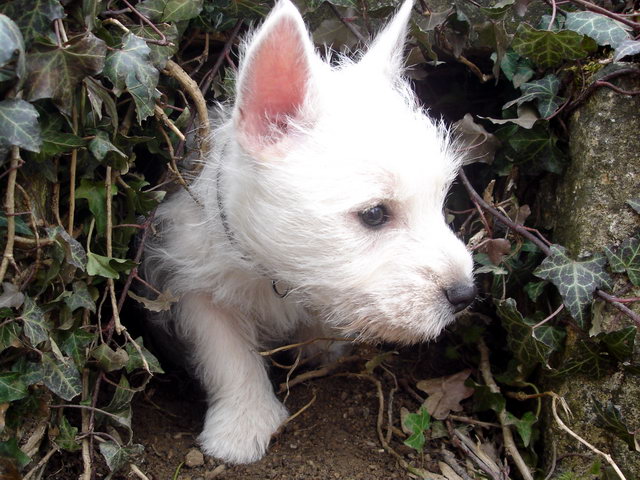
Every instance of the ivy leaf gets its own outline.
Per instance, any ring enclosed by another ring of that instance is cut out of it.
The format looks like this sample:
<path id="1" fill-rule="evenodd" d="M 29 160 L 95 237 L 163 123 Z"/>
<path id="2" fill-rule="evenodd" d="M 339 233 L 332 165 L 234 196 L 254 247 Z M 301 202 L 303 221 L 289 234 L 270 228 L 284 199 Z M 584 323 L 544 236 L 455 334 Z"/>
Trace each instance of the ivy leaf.
<path id="1" fill-rule="evenodd" d="M 634 326 L 630 326 L 619 330 L 608 333 L 602 333 L 597 336 L 598 340 L 602 341 L 608 350 L 618 361 L 623 362 L 629 361 L 633 353 L 636 333 L 638 329 Z"/>
<path id="2" fill-rule="evenodd" d="M 95 348 L 91 353 L 91 357 L 97 360 L 103 370 L 108 372 L 110 371 L 119 370 L 125 366 L 129 360 L 128 354 L 124 349 L 120 348 L 116 350 L 111 349 L 108 345 L 102 343 Z"/>
<path id="3" fill-rule="evenodd" d="M 99 234 L 104 235 L 106 228 L 106 188 L 103 182 L 97 181 L 93 182 L 87 179 L 83 178 L 79 186 L 77 187 L 75 195 L 76 199 L 86 199 L 89 204 L 89 208 L 96 221 L 96 226 Z M 111 196 L 115 196 L 118 190 L 116 185 L 111 185 Z M 88 261 L 92 260 L 89 253 Z"/>
<path id="4" fill-rule="evenodd" d="M 21 379 L 22 374 L 15 372 L 2 372 L 0 375 L 0 403 L 10 402 L 16 400 L 26 397 L 28 393 L 27 387 Z"/>
<path id="5" fill-rule="evenodd" d="M 55 444 L 64 450 L 70 452 L 74 452 L 79 450 L 83 447 L 75 440 L 78 432 L 78 428 L 72 426 L 63 414 L 60 424 L 59 422 L 58 434 L 54 440 Z"/>
<path id="6" fill-rule="evenodd" d="M 140 368 L 144 368 L 144 363 L 140 354 L 132 343 L 126 343 L 125 349 L 129 356 L 129 359 L 125 367 L 127 373 L 131 373 L 134 370 Z M 164 373 L 159 361 L 155 356 L 144 347 L 142 336 L 134 340 L 138 345 L 146 361 L 150 371 L 153 373 Z"/>
<path id="7" fill-rule="evenodd" d="M 594 411 L 596 415 L 596 425 L 609 431 L 626 442 L 630 450 L 634 450 L 640 453 L 640 442 L 636 436 L 637 432 L 630 432 L 622 413 L 620 407 L 615 405 L 609 401 L 605 406 L 593 397 L 594 407 Z"/>
<path id="8" fill-rule="evenodd" d="M 588 11 L 580 11 L 578 12 L 570 12 L 566 14 L 565 28 L 590 37 L 594 39 L 601 46 L 611 45 L 613 48 L 617 48 L 623 41 L 630 39 L 629 28 L 623 24 L 613 19 L 600 14 Z"/>
<path id="9" fill-rule="evenodd" d="M 603 255 L 598 255 L 589 260 L 580 262 L 574 261 L 566 255 L 566 249 L 558 245 L 552 245 L 550 254 L 533 273 L 540 278 L 551 281 L 558 289 L 563 299 L 563 303 L 581 328 L 586 329 L 588 321 L 586 311 L 593 299 L 593 294 L 597 288 L 610 285 L 611 279 L 604 269 L 607 260 Z"/>
<path id="10" fill-rule="evenodd" d="M 138 455 L 144 451 L 144 447 L 138 444 L 134 444 L 128 447 L 121 446 L 114 442 L 108 441 L 99 444 L 99 448 L 111 472 L 115 472 L 123 466 L 130 462 L 132 456 Z"/>
<path id="11" fill-rule="evenodd" d="M 88 97 L 94 112 L 99 119 L 102 119 L 102 106 L 104 105 L 106 112 L 110 118 L 113 129 L 117 131 L 118 125 L 118 115 L 115 102 L 110 93 L 101 83 L 90 77 L 86 77 L 83 81 L 85 85 Z"/>
<path id="12" fill-rule="evenodd" d="M 111 422 L 115 422 L 120 425 L 126 427 L 131 433 L 131 424 L 132 414 L 131 401 L 136 392 L 135 390 L 131 388 L 125 376 L 124 375 L 120 377 L 119 385 L 117 387 L 109 404 L 102 409 L 110 413 L 114 416 L 108 416 L 100 417 Z"/>
<path id="13" fill-rule="evenodd" d="M 549 172 L 556 173 L 562 173 L 564 165 L 564 155 L 557 145 L 557 139 L 549 130 L 547 125 L 536 124 L 530 129 L 525 129 L 519 128 L 515 133 L 508 137 L 507 142 L 515 151 L 519 162 L 533 161 Z"/>
<path id="14" fill-rule="evenodd" d="M 129 273 L 132 267 L 136 266 L 135 262 L 129 260 L 103 256 L 92 252 L 88 254 L 87 273 L 92 276 L 101 276 L 107 278 L 111 278 L 115 279 L 119 278 L 120 272 Z"/>
<path id="15" fill-rule="evenodd" d="M 628 200 L 627 203 L 629 205 L 638 213 L 640 213 L 640 197 L 638 198 L 636 198 Z"/>
<path id="16" fill-rule="evenodd" d="M 16 86 L 16 90 L 20 90 L 22 86 L 22 80 L 24 80 L 26 71 L 26 64 L 25 47 L 23 37 L 17 25 L 9 18 L 5 15 L 0 14 L 0 44 L 3 48 L 0 48 L 0 69 L 9 63 L 16 59 L 15 74 L 20 81 Z"/>
<path id="17" fill-rule="evenodd" d="M 518 28 L 512 42 L 511 46 L 517 53 L 530 59 L 536 64 L 542 68 L 554 67 L 566 61 L 580 59 L 585 57 L 598 48 L 596 42 L 591 38 L 569 30 L 557 32 L 545 30 L 538 30 L 522 22 Z"/>
<path id="18" fill-rule="evenodd" d="M 79 308 L 86 308 L 95 314 L 96 308 L 94 300 L 88 290 L 87 285 L 84 281 L 75 281 L 73 284 L 73 293 L 64 299 L 65 304 L 69 307 L 70 311 L 72 312 Z"/>
<path id="19" fill-rule="evenodd" d="M 411 436 L 403 442 L 404 444 L 420 452 L 423 450 L 425 442 L 424 432 L 430 427 L 431 421 L 431 417 L 424 407 L 421 407 L 418 413 L 411 413 L 406 416 L 404 420 L 403 425 L 408 431 L 412 432 Z"/>
<path id="20" fill-rule="evenodd" d="M 16 322 L 11 322 L 4 325 L 0 326 L 0 352 L 11 346 L 15 346 L 19 345 L 18 338 L 22 330 L 21 326 Z"/>
<path id="21" fill-rule="evenodd" d="M 633 285 L 640 286 L 640 237 L 627 238 L 615 251 L 613 246 L 609 246 L 605 247 L 605 253 L 609 261 L 612 271 L 620 273 L 625 271 Z"/>
<path id="22" fill-rule="evenodd" d="M 473 387 L 475 391 L 473 396 L 474 404 L 474 411 L 478 412 L 483 411 L 492 410 L 497 413 L 501 412 L 505 409 L 506 401 L 502 394 L 493 392 L 491 390 L 487 385 L 482 385 L 468 380 L 467 384 Z"/>
<path id="23" fill-rule="evenodd" d="M 0 11 L 13 18 L 20 29 L 28 47 L 37 37 L 43 37 L 48 38 L 52 41 L 56 40 L 55 35 L 52 29 L 52 23 L 54 20 L 64 18 L 64 11 L 62 6 L 58 0 L 13 0 L 0 7 Z"/>
<path id="24" fill-rule="evenodd" d="M 544 325 L 534 328 L 534 322 L 524 318 L 518 310 L 515 300 L 510 298 L 506 300 L 497 302 L 497 312 L 508 334 L 507 339 L 510 349 L 522 364 L 527 365 L 540 363 L 546 366 L 551 353 L 560 349 L 566 332 L 552 326 Z"/>
<path id="25" fill-rule="evenodd" d="M 98 130 L 94 139 L 89 143 L 88 148 L 97 160 L 102 161 L 106 157 L 109 152 L 113 152 L 122 158 L 127 159 L 126 155 L 110 142 L 108 133 L 102 130 Z"/>
<path id="26" fill-rule="evenodd" d="M 197 16 L 202 11 L 203 5 L 203 0 L 146 0 L 139 3 L 137 7 L 140 12 L 148 16 L 154 21 L 165 22 L 174 22 L 178 21 L 189 20 Z"/>
<path id="27" fill-rule="evenodd" d="M 529 446 L 531 438 L 533 425 L 539 420 L 532 412 L 526 412 L 520 420 L 515 416 L 509 412 L 506 412 L 507 422 L 504 424 L 509 425 L 514 425 L 520 436 L 523 442 L 525 448 Z"/>
<path id="28" fill-rule="evenodd" d="M 538 282 L 529 282 L 524 286 L 524 290 L 527 294 L 531 301 L 536 302 L 539 297 L 543 292 L 548 282 L 544 281 L 540 281 Z"/>
<path id="29" fill-rule="evenodd" d="M 178 48 L 177 44 L 178 40 L 178 30 L 175 24 L 169 24 L 163 23 L 156 26 L 170 44 L 171 45 L 159 45 L 156 43 L 147 43 L 150 50 L 150 61 L 159 69 L 165 68 L 167 61 L 177 52 Z M 161 40 L 161 35 L 150 27 L 145 25 L 131 26 L 130 29 L 134 34 L 146 40 Z"/>
<path id="30" fill-rule="evenodd" d="M 628 56 L 636 55 L 640 53 L 640 40 L 634 40 L 628 39 L 623 41 L 618 44 L 615 50 L 615 54 L 613 60 L 614 62 L 618 62 L 622 59 Z"/>
<path id="31" fill-rule="evenodd" d="M 85 77 L 102 72 L 105 63 L 106 43 L 89 32 L 83 35 L 73 38 L 61 47 L 55 45 L 36 43 L 27 57 L 27 64 L 28 76 L 25 89 L 26 96 L 29 101 L 33 101 L 44 98 L 52 98 L 54 102 L 62 112 L 69 115 L 71 111 L 72 101 L 77 87 Z"/>
<path id="32" fill-rule="evenodd" d="M 73 359 L 76 366 L 79 370 L 83 368 L 86 362 L 87 353 L 86 349 L 94 339 L 95 335 L 85 330 L 79 328 L 70 330 L 63 339 L 61 345 L 62 350 Z"/>
<path id="33" fill-rule="evenodd" d="M 558 367 L 550 376 L 564 378 L 581 374 L 595 379 L 599 379 L 608 374 L 615 365 L 607 351 L 602 350 L 599 342 L 595 342 L 588 340 L 579 340 L 574 347 L 572 355 L 563 361 Z"/>
<path id="34" fill-rule="evenodd" d="M 25 299 L 21 317 L 23 321 L 25 335 L 28 337 L 34 347 L 35 346 L 44 341 L 48 340 L 49 336 L 49 326 L 40 307 L 29 297 L 25 295 Z"/>
<path id="35" fill-rule="evenodd" d="M 524 58 L 515 52 L 513 51 L 507 51 L 503 57 L 500 64 L 501 69 L 507 79 L 512 82 L 515 88 L 519 88 L 523 83 L 528 81 L 534 76 L 534 67 L 530 60 Z"/>
<path id="36" fill-rule="evenodd" d="M 87 261 L 87 255 L 84 249 L 80 243 L 65 231 L 65 229 L 59 226 L 55 226 L 46 229 L 49 238 L 57 240 L 62 246 L 65 252 L 65 261 L 85 272 Z"/>
<path id="37" fill-rule="evenodd" d="M 45 353 L 42 357 L 42 367 L 43 375 L 42 382 L 54 393 L 65 400 L 70 401 L 82 392 L 82 384 L 78 370 L 72 362 L 68 361 L 60 361 L 51 353 Z"/>
<path id="38" fill-rule="evenodd" d="M 505 104 L 502 109 L 506 109 L 514 105 L 520 105 L 525 102 L 535 101 L 541 117 L 546 118 L 556 112 L 565 99 L 557 95 L 560 85 L 560 80 L 556 75 L 550 74 L 539 80 L 522 84 L 520 88 L 523 94 L 522 96 Z"/>
<path id="39" fill-rule="evenodd" d="M 118 97 L 126 88 L 132 96 L 136 106 L 137 116 L 140 123 L 153 113 L 156 99 L 161 95 L 156 88 L 160 74 L 150 61 L 150 50 L 143 38 L 141 38 L 131 33 L 126 35 L 122 48 L 111 53 L 107 56 L 104 73 L 114 85 L 114 91 Z"/>
<path id="40" fill-rule="evenodd" d="M 23 100 L 17 99 L 7 99 L 0 102 L 0 147 L 6 147 L 17 146 L 32 152 L 39 152 L 42 141 L 40 128 L 37 121 L 39 115 L 35 108 L 29 103 Z"/>
<path id="41" fill-rule="evenodd" d="M 17 461 L 19 467 L 23 468 L 31 462 L 31 458 L 24 453 L 18 446 L 16 437 L 14 436 L 8 440 L 0 443 L 0 457 L 14 459 Z"/>

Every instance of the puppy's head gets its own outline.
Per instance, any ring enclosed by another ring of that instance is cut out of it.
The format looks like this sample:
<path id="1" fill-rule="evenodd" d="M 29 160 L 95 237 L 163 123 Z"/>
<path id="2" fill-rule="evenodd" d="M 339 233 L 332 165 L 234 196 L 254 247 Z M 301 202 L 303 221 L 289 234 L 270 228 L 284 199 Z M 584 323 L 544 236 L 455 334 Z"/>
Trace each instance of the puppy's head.
<path id="1" fill-rule="evenodd" d="M 409 343 L 435 337 L 475 295 L 470 254 L 445 223 L 442 204 L 461 162 L 450 146 L 446 130 L 428 118 L 416 104 L 411 90 L 401 76 L 404 39 L 413 1 L 407 0 L 357 63 L 346 61 L 332 68 L 316 54 L 300 15 L 288 0 L 281 0 L 248 44 L 238 73 L 236 101 L 231 118 L 231 160 L 224 168 L 224 192 L 228 221 L 241 248 L 270 274 L 292 286 L 304 301 L 324 313 L 333 325 L 360 336 Z"/>

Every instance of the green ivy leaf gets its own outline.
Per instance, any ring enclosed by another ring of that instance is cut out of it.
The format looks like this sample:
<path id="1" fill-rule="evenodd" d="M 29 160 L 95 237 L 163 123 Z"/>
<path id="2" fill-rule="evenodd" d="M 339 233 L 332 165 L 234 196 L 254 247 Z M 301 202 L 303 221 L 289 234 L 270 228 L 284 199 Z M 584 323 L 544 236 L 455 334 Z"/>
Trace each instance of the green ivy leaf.
<path id="1" fill-rule="evenodd" d="M 6 147 L 17 146 L 32 152 L 38 152 L 42 143 L 41 132 L 37 120 L 39 115 L 35 108 L 29 103 L 23 100 L 15 99 L 0 100 L 0 147 Z"/>
<path id="2" fill-rule="evenodd" d="M 552 245 L 550 254 L 533 273 L 540 278 L 551 281 L 558 289 L 563 299 L 563 303 L 581 328 L 586 329 L 588 321 L 586 312 L 593 299 L 593 294 L 597 288 L 610 286 L 611 279 L 604 269 L 606 258 L 601 255 L 594 256 L 592 259 L 580 262 L 574 261 L 566 255 L 566 249 L 558 245 Z"/>
<path id="3" fill-rule="evenodd" d="M 626 239 L 617 249 L 611 246 L 605 247 L 605 253 L 609 261 L 612 271 L 620 273 L 625 271 L 633 285 L 640 286 L 640 237 L 634 237 Z"/>
<path id="4" fill-rule="evenodd" d="M 610 333 L 602 333 L 597 335 L 597 339 L 603 342 L 607 349 L 618 361 L 623 362 L 629 361 L 633 353 L 636 333 L 638 329 L 634 326 L 630 326 Z"/>
<path id="5" fill-rule="evenodd" d="M 549 130 L 548 125 L 538 122 L 530 129 L 518 128 L 515 133 L 509 136 L 507 140 L 509 145 L 517 154 L 517 158 L 518 162 L 534 161 L 538 165 L 550 172 L 560 174 L 564 168 L 564 155 L 557 145 L 557 138 Z"/>
<path id="6" fill-rule="evenodd" d="M 517 53 L 530 59 L 541 68 L 550 68 L 569 60 L 577 60 L 585 57 L 597 49 L 597 44 L 593 39 L 575 32 L 567 30 L 556 32 L 545 30 L 538 30 L 522 22 L 518 27 L 511 46 Z"/>
<path id="7" fill-rule="evenodd" d="M 27 387 L 21 379 L 22 374 L 15 372 L 2 372 L 0 375 L 0 403 L 6 403 L 26 397 L 28 393 Z"/>
<path id="8" fill-rule="evenodd" d="M 588 340 L 579 340 L 574 347 L 572 355 L 563 361 L 558 367 L 550 376 L 564 378 L 581 374 L 595 379 L 599 379 L 608 374 L 615 365 L 608 353 L 601 348 L 600 342 L 595 342 Z"/>
<path id="9" fill-rule="evenodd" d="M 544 281 L 540 281 L 538 282 L 530 282 L 525 285 L 523 289 L 527 294 L 531 301 L 536 302 L 537 300 L 543 292 L 548 282 Z"/>
<path id="10" fill-rule="evenodd" d="M 520 420 L 514 415 L 509 412 L 506 412 L 507 421 L 505 425 L 514 425 L 523 442 L 525 448 L 529 446 L 532 434 L 532 428 L 534 424 L 539 420 L 532 412 L 526 412 Z"/>
<path id="11" fill-rule="evenodd" d="M 87 354 L 86 350 L 87 348 L 95 338 L 94 334 L 79 328 L 70 330 L 63 338 L 61 345 L 61 349 L 69 356 L 73 359 L 76 366 L 79 370 L 83 368 L 86 362 Z"/>
<path id="12" fill-rule="evenodd" d="M 95 303 L 89 291 L 88 290 L 86 282 L 82 281 L 75 281 L 73 284 L 73 293 L 64 299 L 65 304 L 67 305 L 72 312 L 79 308 L 86 308 L 95 314 L 96 308 Z"/>
<path id="13" fill-rule="evenodd" d="M 138 444 L 134 444 L 128 447 L 121 446 L 114 442 L 108 441 L 99 444 L 99 448 L 111 472 L 114 472 L 130 462 L 131 457 L 138 455 L 144 451 L 144 447 Z"/>
<path id="14" fill-rule="evenodd" d="M 25 89 L 26 96 L 29 101 L 33 101 L 44 98 L 51 98 L 63 113 L 70 115 L 76 88 L 85 77 L 102 72 L 105 63 L 106 43 L 89 32 L 74 38 L 61 47 L 55 45 L 36 43 L 27 56 L 28 76 Z"/>
<path id="15" fill-rule="evenodd" d="M 404 424 L 405 428 L 412 432 L 411 436 L 404 441 L 404 444 L 420 452 L 423 450 L 426 439 L 424 433 L 430 426 L 431 422 L 431 417 L 425 408 L 421 407 L 417 413 L 411 413 L 406 416 L 404 420 Z"/>
<path id="16" fill-rule="evenodd" d="M 17 344 L 19 336 L 22 332 L 22 327 L 16 322 L 11 322 L 4 325 L 0 326 L 0 353 L 10 346 L 14 346 Z"/>
<path id="17" fill-rule="evenodd" d="M 70 361 L 60 361 L 51 353 L 45 353 L 42 357 L 42 367 L 43 375 L 42 382 L 55 394 L 65 400 L 70 401 L 82 392 L 82 384 L 78 370 L 74 364 Z"/>
<path id="18" fill-rule="evenodd" d="M 56 239 L 63 248 L 65 253 L 65 261 L 70 264 L 83 271 L 85 271 L 87 260 L 87 255 L 84 249 L 80 243 L 65 231 L 65 229 L 59 226 L 55 226 L 46 229 L 49 238 Z"/>
<path id="19" fill-rule="evenodd" d="M 566 14 L 565 28 L 590 37 L 595 40 L 598 44 L 603 46 L 610 45 L 616 49 L 624 40 L 631 40 L 630 29 L 623 24 L 613 19 L 600 14 L 588 11 L 580 11 L 578 12 L 570 12 Z"/>
<path id="20" fill-rule="evenodd" d="M 137 116 L 140 123 L 154 112 L 155 101 L 160 95 L 156 88 L 160 74 L 150 61 L 150 50 L 143 38 L 141 38 L 131 33 L 125 36 L 122 49 L 112 52 L 107 56 L 104 73 L 114 85 L 114 91 L 118 97 L 126 88 L 132 96 L 136 106 Z"/>
<path id="21" fill-rule="evenodd" d="M 58 434 L 54 440 L 55 444 L 64 450 L 70 452 L 74 452 L 79 450 L 82 448 L 79 442 L 76 441 L 76 437 L 78 432 L 78 428 L 72 427 L 64 415 L 63 415 L 58 428 Z"/>
<path id="22" fill-rule="evenodd" d="M 636 436 L 637 432 L 632 433 L 629 429 L 623 416 L 620 407 L 615 405 L 611 401 L 607 402 L 606 406 L 599 402 L 597 399 L 593 398 L 594 406 L 594 411 L 596 415 L 596 425 L 607 430 L 626 442 L 630 450 L 640 452 L 640 442 Z"/>
<path id="23" fill-rule="evenodd" d="M 560 80 L 556 75 L 550 74 L 539 80 L 522 84 L 520 88 L 523 94 L 522 96 L 505 104 L 502 109 L 506 109 L 514 105 L 520 105 L 526 102 L 535 101 L 541 117 L 546 118 L 555 113 L 563 102 L 564 98 L 557 96 L 560 85 Z"/>
<path id="24" fill-rule="evenodd" d="M 88 148 L 97 160 L 103 161 L 109 152 L 114 152 L 118 156 L 126 160 L 126 155 L 110 142 L 108 133 L 102 130 L 98 130 L 94 139 L 89 143 Z"/>
<path id="25" fill-rule="evenodd" d="M 519 88 L 524 83 L 530 80 L 534 74 L 534 67 L 530 60 L 524 58 L 515 52 L 513 51 L 507 51 L 501 61 L 500 67 L 506 78 L 513 83 L 515 88 Z"/>
<path id="26" fill-rule="evenodd" d="M 16 61 L 15 70 L 15 74 L 20 80 L 16 86 L 16 90 L 22 89 L 22 80 L 24 80 L 26 71 L 26 64 L 25 47 L 23 37 L 17 25 L 9 18 L 5 15 L 0 14 L 0 68 L 4 67 L 15 59 Z"/>
<path id="27" fill-rule="evenodd" d="M 0 7 L 0 12 L 5 14 L 14 19 L 20 29 L 25 40 L 26 45 L 29 46 L 36 38 L 41 37 L 47 38 L 52 41 L 56 41 L 56 37 L 53 31 L 52 26 L 54 20 L 64 18 L 65 14 L 62 6 L 58 0 L 14 0 L 6 3 Z"/>
<path id="28" fill-rule="evenodd" d="M 123 374 L 120 378 L 119 384 L 116 389 L 109 404 L 102 409 L 110 413 L 114 416 L 100 416 L 100 418 L 117 424 L 126 427 L 131 434 L 131 424 L 132 414 L 131 401 L 136 392 L 130 387 L 129 383 Z"/>
<path id="29" fill-rule="evenodd" d="M 112 127 L 114 131 L 118 129 L 118 115 L 115 101 L 114 100 L 110 93 L 101 83 L 90 77 L 88 77 L 83 80 L 86 88 L 88 97 L 94 112 L 98 119 L 102 119 L 102 106 L 104 105 L 106 113 L 110 118 Z"/>
<path id="30" fill-rule="evenodd" d="M 203 5 L 203 0 L 167 0 L 164 7 L 161 20 L 164 22 L 172 22 L 189 20 L 197 16 L 202 11 Z"/>
<path id="31" fill-rule="evenodd" d="M 116 350 L 111 349 L 108 345 L 102 343 L 95 348 L 91 353 L 91 357 L 97 360 L 103 370 L 108 372 L 121 369 L 126 365 L 129 360 L 129 357 L 127 353 L 124 349 L 120 348 Z"/>
<path id="32" fill-rule="evenodd" d="M 502 394 L 492 392 L 490 388 L 486 385 L 482 385 L 468 380 L 467 385 L 472 386 L 475 391 L 473 396 L 474 404 L 474 411 L 478 412 L 483 411 L 492 410 L 497 413 L 504 411 L 507 402 Z"/>
<path id="33" fill-rule="evenodd" d="M 508 333 L 507 340 L 510 349 L 522 364 L 527 365 L 539 363 L 546 365 L 551 354 L 561 348 L 565 332 L 553 326 L 544 325 L 534 328 L 535 323 L 523 317 L 518 310 L 514 299 L 508 299 L 504 301 L 497 301 L 497 312 L 505 329 Z"/>
<path id="34" fill-rule="evenodd" d="M 83 178 L 76 190 L 76 199 L 86 199 L 89 204 L 89 208 L 95 219 L 97 229 L 100 235 L 104 235 L 106 230 L 106 188 L 103 182 L 93 181 Z M 111 196 L 115 196 L 118 190 L 116 185 L 111 185 Z M 88 261 L 91 262 L 91 254 L 88 254 Z"/>
<path id="35" fill-rule="evenodd" d="M 15 459 L 17 463 L 19 468 L 23 468 L 31 462 L 31 458 L 24 453 L 18 446 L 16 437 L 13 437 L 8 440 L 4 442 L 0 442 L 0 457 L 9 458 Z"/>
<path id="36" fill-rule="evenodd" d="M 23 321 L 25 335 L 28 337 L 34 347 L 35 346 L 44 341 L 48 340 L 50 328 L 46 320 L 43 312 L 37 304 L 29 297 L 25 295 L 25 300 L 21 317 Z"/>
<path id="37" fill-rule="evenodd" d="M 107 278 L 118 279 L 121 272 L 128 273 L 136 266 L 134 261 L 104 256 L 92 253 L 88 253 L 87 273 L 92 276 L 101 276 Z"/>
<path id="38" fill-rule="evenodd" d="M 171 43 L 170 45 L 159 45 L 156 43 L 149 43 L 148 46 L 150 50 L 150 59 L 154 66 L 159 69 L 165 68 L 167 61 L 178 51 L 178 30 L 175 24 L 168 24 L 164 23 L 156 26 L 160 32 L 164 35 L 167 41 Z M 146 40 L 161 40 L 161 36 L 154 30 L 150 27 L 145 25 L 131 26 L 130 29 L 134 34 Z"/>
<path id="39" fill-rule="evenodd" d="M 128 374 L 135 370 L 140 368 L 144 368 L 144 363 L 140 354 L 132 343 L 126 343 L 125 349 L 129 357 L 128 361 L 125 367 Z M 164 373 L 159 361 L 154 355 L 145 348 L 142 337 L 138 337 L 135 341 L 138 345 L 149 367 L 149 370 L 153 373 Z"/>

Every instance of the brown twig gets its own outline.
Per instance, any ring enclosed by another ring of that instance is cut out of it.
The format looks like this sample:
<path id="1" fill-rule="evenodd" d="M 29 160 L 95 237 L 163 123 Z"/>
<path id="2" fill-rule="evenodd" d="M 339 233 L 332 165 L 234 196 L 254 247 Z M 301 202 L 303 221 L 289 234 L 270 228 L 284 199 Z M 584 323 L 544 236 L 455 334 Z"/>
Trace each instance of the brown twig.
<path id="1" fill-rule="evenodd" d="M 508 424 L 507 413 L 504 409 L 498 413 L 498 417 L 502 426 L 502 431 L 505 448 L 507 452 L 514 462 L 521 476 L 526 480 L 533 480 L 533 477 L 528 467 L 522 458 L 516 446 L 511 429 Z M 481 355 L 480 366 L 480 370 L 485 383 L 493 393 L 500 393 L 500 390 L 495 381 L 491 372 L 489 358 L 489 349 L 481 338 L 477 346 Z"/>
<path id="2" fill-rule="evenodd" d="M 13 249 L 15 237 L 15 189 L 18 166 L 21 162 L 19 147 L 15 146 L 11 150 L 11 159 L 10 166 L 11 170 L 8 177 L 6 194 L 5 195 L 5 215 L 7 219 L 7 234 L 5 248 L 2 260 L 0 264 L 0 283 L 4 280 L 9 263 L 13 260 Z"/>
<path id="3" fill-rule="evenodd" d="M 360 43 L 364 44 L 368 43 L 366 38 L 349 22 L 343 17 L 340 14 L 336 7 L 332 3 L 327 3 L 334 14 L 341 22 L 358 40 Z"/>

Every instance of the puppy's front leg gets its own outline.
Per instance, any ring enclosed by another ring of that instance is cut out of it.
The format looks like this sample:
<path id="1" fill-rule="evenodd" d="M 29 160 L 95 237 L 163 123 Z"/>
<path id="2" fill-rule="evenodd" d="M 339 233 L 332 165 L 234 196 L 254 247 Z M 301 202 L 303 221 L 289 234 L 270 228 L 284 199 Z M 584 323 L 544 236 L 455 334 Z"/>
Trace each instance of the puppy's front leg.
<path id="1" fill-rule="evenodd" d="M 258 460 L 264 455 L 272 435 L 287 417 L 287 411 L 275 396 L 262 359 L 256 352 L 256 330 L 249 323 L 214 305 L 202 296 L 189 296 L 181 301 L 180 320 L 195 348 L 193 353 L 198 375 L 207 391 L 209 407 L 206 416 L 204 428 L 199 438 L 205 453 L 231 463 L 248 463 Z"/>

